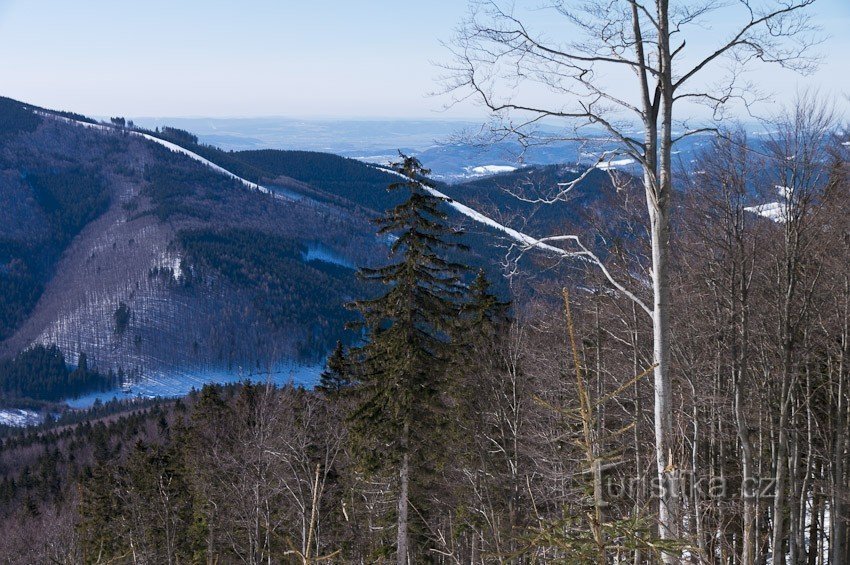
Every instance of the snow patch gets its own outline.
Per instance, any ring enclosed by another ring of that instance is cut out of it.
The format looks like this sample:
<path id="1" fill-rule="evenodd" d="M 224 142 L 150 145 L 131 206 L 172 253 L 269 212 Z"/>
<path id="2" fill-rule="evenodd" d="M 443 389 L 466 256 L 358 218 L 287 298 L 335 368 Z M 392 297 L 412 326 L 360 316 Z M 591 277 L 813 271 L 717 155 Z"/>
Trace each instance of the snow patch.
<path id="1" fill-rule="evenodd" d="M 174 280 L 178 281 L 183 277 L 182 264 L 182 257 L 177 253 L 165 252 L 161 254 L 157 263 L 157 267 L 161 270 L 169 270 L 172 274 Z"/>
<path id="2" fill-rule="evenodd" d="M 517 167 L 506 165 L 482 165 L 484 166 L 467 167 L 467 171 L 475 175 L 483 175 L 496 174 L 517 171 Z"/>
<path id="3" fill-rule="evenodd" d="M 303 260 L 307 262 L 314 261 L 318 261 L 336 265 L 351 269 L 355 268 L 354 264 L 338 253 L 331 249 L 319 243 L 312 243 L 307 246 L 306 250 L 302 255 Z"/>
<path id="4" fill-rule="evenodd" d="M 0 409 L 0 425 L 3 425 L 15 427 L 24 427 L 41 424 L 42 420 L 41 416 L 37 413 L 29 410 L 19 409 Z"/>
<path id="5" fill-rule="evenodd" d="M 627 166 L 635 163 L 635 159 L 627 158 L 626 159 L 612 160 L 604 161 L 597 164 L 596 168 L 603 170 L 610 170 L 619 167 Z"/>
<path id="6" fill-rule="evenodd" d="M 194 389 L 199 389 L 208 384 L 234 384 L 248 381 L 256 383 L 269 382 L 278 386 L 285 386 L 290 384 L 311 388 L 317 383 L 325 364 L 306 365 L 293 362 L 285 362 L 279 364 L 268 372 L 250 371 L 240 367 L 233 370 L 202 370 L 153 375 L 144 377 L 137 382 L 110 391 L 93 393 L 74 399 L 66 399 L 68 406 L 75 409 L 83 409 L 91 407 L 96 401 L 107 402 L 115 398 L 137 398 L 174 397 L 185 396 Z"/>
<path id="7" fill-rule="evenodd" d="M 783 223 L 787 221 L 793 189 L 789 187 L 781 185 L 774 186 L 782 200 L 744 208 L 747 211 L 761 216 L 778 223 Z"/>
<path id="8" fill-rule="evenodd" d="M 780 202 L 772 202 L 764 204 L 745 208 L 746 211 L 762 216 L 778 223 L 784 223 L 787 216 L 787 204 Z"/>

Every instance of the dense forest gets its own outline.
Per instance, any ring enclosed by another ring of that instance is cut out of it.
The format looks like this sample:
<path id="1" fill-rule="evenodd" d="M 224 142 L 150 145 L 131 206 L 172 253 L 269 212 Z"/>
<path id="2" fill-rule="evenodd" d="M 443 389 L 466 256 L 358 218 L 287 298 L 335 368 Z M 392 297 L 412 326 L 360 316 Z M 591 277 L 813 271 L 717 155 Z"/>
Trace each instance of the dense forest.
<path id="1" fill-rule="evenodd" d="M 130 372 L 183 369 L 200 365 L 260 367 L 287 357 L 317 363 L 339 338 L 346 341 L 342 304 L 354 296 L 354 264 L 368 264 L 385 249 L 386 242 L 376 238 L 368 222 L 373 212 L 360 209 L 328 193 L 291 179 L 285 182 L 292 196 L 271 195 L 251 188 L 181 154 L 138 136 L 132 121 L 115 119 L 104 125 L 70 114 L 40 109 L 4 98 L 8 119 L 30 116 L 30 126 L 10 129 L 0 151 L 0 357 L 11 358 L 34 343 L 56 344 L 71 360 L 84 351 L 94 366 Z M 229 239 L 227 252 L 212 250 L 217 240 L 201 246 L 201 238 L 195 237 L 192 257 L 181 244 L 181 233 L 225 234 Z M 264 243 L 287 251 L 274 266 L 246 238 L 230 237 L 242 230 L 255 235 Z M 197 142 L 193 135 L 170 127 L 151 133 L 188 146 Z M 218 272 L 213 263 L 225 266 L 225 254 L 240 258 L 248 275 Z M 114 315 L 122 303 L 130 314 L 117 332 Z M 194 330 L 188 333 L 178 326 L 191 318 Z M 99 125 L 93 129 L 70 123 L 66 119 Z M 383 193 L 390 175 L 379 173 L 385 182 L 377 189 Z M 211 148 L 219 161 L 227 154 Z M 272 270 L 266 279 L 259 275 L 267 268 Z M 182 276 L 197 274 L 195 282 Z"/>
<path id="2" fill-rule="evenodd" d="M 49 276 L 50 268 L 70 242 L 86 225 L 99 216 L 109 207 L 110 193 L 100 175 L 96 171 L 73 167 L 57 170 L 31 171 L 24 174 L 23 180 L 31 187 L 41 220 L 39 228 L 43 233 L 35 242 L 0 238 L 0 340 L 8 336 L 30 312 L 41 294 L 44 280 Z"/>
<path id="3" fill-rule="evenodd" d="M 16 101 L 4 97 L 0 97 L 0 136 L 4 136 L 21 132 L 32 132 L 41 122 L 41 118 L 36 114 Z"/>
<path id="4" fill-rule="evenodd" d="M 357 160 L 326 153 L 308 151 L 286 150 L 225 151 L 216 147 L 199 143 L 197 136 L 180 129 L 166 126 L 155 131 L 137 129 L 186 148 L 237 175 L 253 182 L 273 182 L 281 176 L 297 180 L 319 191 L 311 194 L 319 198 L 336 197 L 376 212 L 398 203 L 398 198 L 384 190 L 392 178 L 386 172 Z"/>
<path id="5" fill-rule="evenodd" d="M 523 170 L 454 187 L 440 186 L 418 157 L 403 155 L 384 168 L 315 153 L 267 151 L 224 152 L 175 127 L 152 132 L 242 176 L 278 188 L 268 191 L 145 140 L 124 117 L 90 130 L 112 140 L 97 148 L 107 164 L 118 146 L 137 150 L 103 178 L 124 189 L 109 207 L 114 233 L 77 251 L 99 277 L 69 279 L 68 293 L 109 275 L 121 293 L 76 293 L 73 313 L 61 319 L 63 346 L 113 348 L 154 342 L 263 370 L 260 352 L 291 356 L 293 342 L 323 351 L 336 342 L 315 387 L 278 386 L 261 377 L 229 386 L 209 385 L 176 399 L 125 400 L 62 414 L 30 429 L 0 430 L 0 556 L 7 563 L 300 563 L 492 564 L 817 565 L 850 563 L 850 131 L 836 101 L 805 90 L 774 104 L 746 80 L 752 70 L 815 74 L 822 31 L 814 0 L 640 2 L 612 0 L 538 3 L 474 2 L 452 37 L 441 90 L 455 103 L 478 102 L 493 119 L 470 144 L 515 141 L 524 148 L 569 140 L 581 162 Z M 101 182 L 80 180 L 92 169 L 37 163 L 47 152 L 18 155 L 21 139 L 63 123 L 33 122 L 13 114 L 0 147 L 6 204 L 0 215 L 12 236 L 3 242 L 0 274 L 20 294 L 29 275 L 42 282 L 54 259 L 22 265 L 23 242 L 40 241 L 55 255 L 70 236 L 80 243 L 99 212 Z M 0 365 L 4 394 L 49 399 L 117 378 L 92 371 L 84 354 L 71 370 L 58 347 L 34 347 Z M 136 247 L 146 246 L 132 278 L 108 267 Z M 332 234 L 348 254 L 338 263 L 309 246 Z M 73 339 L 97 317 L 107 320 L 109 339 Z M 53 131 L 43 146 L 56 149 L 75 135 Z M 413 63 L 393 67 L 395 81 L 417 72 Z M 80 210 L 62 193 L 87 188 Z M 729 119 L 762 110 L 759 125 Z M 33 235 L 33 218 L 43 218 L 46 228 Z"/>
<path id="6" fill-rule="evenodd" d="M 77 367 L 73 369 L 69 367 L 62 352 L 56 347 L 37 345 L 21 353 L 13 358 L 0 360 L 0 398 L 6 403 L 27 399 L 53 401 L 76 397 L 87 392 L 112 389 L 121 384 L 118 375 L 110 370 L 107 374 L 102 374 L 88 367 L 87 356 L 83 353 L 79 356 Z"/>
<path id="7" fill-rule="evenodd" d="M 350 340 L 352 336 L 344 336 L 345 302 L 353 297 L 357 287 L 352 284 L 351 269 L 323 261 L 305 262 L 307 246 L 297 241 L 255 230 L 236 229 L 220 230 L 181 230 L 176 241 L 186 253 L 186 259 L 193 267 L 183 281 L 184 285 L 203 284 L 205 278 L 219 275 L 241 288 L 249 291 L 258 310 L 264 314 L 272 327 L 282 327 L 286 324 L 296 324 L 308 330 L 313 339 L 304 345 L 304 354 L 317 350 L 325 351 L 328 344 L 343 338 Z"/>

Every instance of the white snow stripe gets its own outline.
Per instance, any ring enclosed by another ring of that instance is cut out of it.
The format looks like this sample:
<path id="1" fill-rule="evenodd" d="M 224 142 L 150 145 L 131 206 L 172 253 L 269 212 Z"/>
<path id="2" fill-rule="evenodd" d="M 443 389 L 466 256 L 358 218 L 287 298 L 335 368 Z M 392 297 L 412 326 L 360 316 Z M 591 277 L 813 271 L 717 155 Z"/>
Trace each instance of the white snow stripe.
<path id="1" fill-rule="evenodd" d="M 537 249 L 547 251 L 566 258 L 576 258 L 590 262 L 597 266 L 612 285 L 630 299 L 648 314 L 652 315 L 651 309 L 639 298 L 616 281 L 598 257 L 584 246 L 577 236 L 561 236 L 539 239 L 504 225 L 473 209 L 449 197 L 443 193 L 433 188 L 420 183 L 421 187 L 434 196 L 445 200 L 447 204 L 458 212 L 477 222 L 502 232 L 521 245 L 526 249 Z M 570 241 L 579 246 L 580 251 L 570 251 L 551 245 L 545 241 L 566 241 Z M 375 168 L 408 180 L 408 177 L 396 171 L 375 165 Z"/>
<path id="2" fill-rule="evenodd" d="M 247 180 L 231 172 L 201 156 L 181 146 L 156 137 L 152 135 L 134 130 L 125 129 L 120 131 L 124 131 L 132 135 L 139 136 L 158 144 L 174 152 L 180 153 L 189 157 L 205 165 L 219 173 L 223 174 L 243 184 L 247 187 L 265 194 L 273 193 L 270 189 Z M 76 125 L 92 129 L 96 129 L 102 131 L 119 131 L 117 128 L 101 124 L 96 124 L 85 122 L 46 112 L 37 111 L 35 112 L 41 115 Z M 275 198 L 286 199 L 283 195 L 274 194 Z"/>

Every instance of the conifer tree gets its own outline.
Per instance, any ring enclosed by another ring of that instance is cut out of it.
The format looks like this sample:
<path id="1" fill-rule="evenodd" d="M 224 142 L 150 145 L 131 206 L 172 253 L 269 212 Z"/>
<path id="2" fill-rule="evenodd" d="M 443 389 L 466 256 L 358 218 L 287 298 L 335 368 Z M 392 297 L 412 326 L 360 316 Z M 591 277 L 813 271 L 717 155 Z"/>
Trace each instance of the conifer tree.
<path id="1" fill-rule="evenodd" d="M 320 382 L 316 389 L 327 396 L 332 396 L 338 394 L 351 384 L 351 379 L 349 365 L 346 357 L 344 348 L 341 341 L 337 341 L 336 347 L 328 358 L 325 369 L 320 376 Z"/>
<path id="2" fill-rule="evenodd" d="M 469 289 L 470 301 L 465 307 L 466 316 L 471 330 L 465 334 L 468 340 L 483 340 L 491 343 L 506 329 L 508 322 L 508 310 L 511 303 L 502 301 L 492 290 L 492 286 L 483 269 L 480 269 Z"/>
<path id="3" fill-rule="evenodd" d="M 358 403 L 352 417 L 354 435 L 369 444 L 370 462 L 376 467 L 394 470 L 398 475 L 397 562 L 404 565 L 415 550 L 408 542 L 408 513 L 411 506 L 419 517 L 426 513 L 427 501 L 423 495 L 433 463 L 441 453 L 440 444 L 448 421 L 447 394 L 453 342 L 457 334 L 466 291 L 462 278 L 467 267 L 446 257 L 463 246 L 455 240 L 458 232 L 447 225 L 445 213 L 440 210 L 441 200 L 426 190 L 428 172 L 416 158 L 402 155 L 402 160 L 392 166 L 405 179 L 390 186 L 390 190 L 406 190 L 409 197 L 376 221 L 380 227 L 378 233 L 393 240 L 390 253 L 391 264 L 375 269 L 360 269 L 361 279 L 382 284 L 384 293 L 373 299 L 357 301 L 352 306 L 362 314 L 367 343 L 353 351 L 358 383 L 354 390 Z"/>

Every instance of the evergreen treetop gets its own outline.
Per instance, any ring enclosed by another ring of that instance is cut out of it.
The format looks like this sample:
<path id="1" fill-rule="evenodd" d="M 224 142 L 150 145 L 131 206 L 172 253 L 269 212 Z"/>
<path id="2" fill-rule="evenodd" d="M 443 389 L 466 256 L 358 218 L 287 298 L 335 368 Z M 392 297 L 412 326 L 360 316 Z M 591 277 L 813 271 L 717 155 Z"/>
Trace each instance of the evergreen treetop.
<path id="1" fill-rule="evenodd" d="M 416 158 L 403 156 L 393 167 L 403 180 L 391 185 L 389 190 L 406 190 L 408 198 L 377 220 L 380 234 L 392 239 L 389 265 L 373 269 L 362 268 L 358 274 L 363 280 L 381 284 L 385 290 L 379 297 L 354 302 L 352 306 L 362 315 L 366 344 L 352 350 L 351 358 L 356 370 L 358 406 L 352 417 L 355 433 L 371 439 L 378 452 L 377 459 L 386 463 L 397 460 L 404 452 L 417 453 L 426 458 L 445 423 L 448 368 L 452 358 L 453 340 L 460 330 L 460 320 L 467 289 L 462 279 L 468 268 L 446 256 L 463 247 L 456 239 L 459 232 L 446 224 L 447 216 L 440 208 L 441 199 L 429 193 L 428 172 Z"/>

